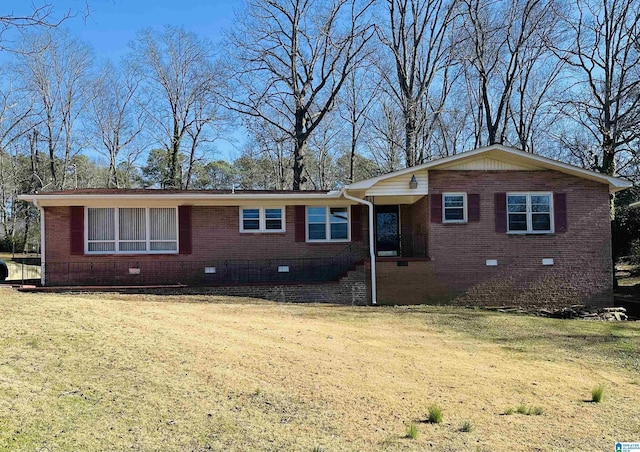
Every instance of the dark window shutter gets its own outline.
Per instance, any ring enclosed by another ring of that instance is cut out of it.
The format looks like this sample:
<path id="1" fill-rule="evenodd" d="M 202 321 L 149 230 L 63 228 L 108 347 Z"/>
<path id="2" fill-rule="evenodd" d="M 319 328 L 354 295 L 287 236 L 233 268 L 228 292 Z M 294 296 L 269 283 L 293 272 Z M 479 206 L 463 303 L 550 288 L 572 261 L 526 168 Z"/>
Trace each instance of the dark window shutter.
<path id="1" fill-rule="evenodd" d="M 178 206 L 179 228 L 179 254 L 192 254 L 192 237 L 191 206 L 185 205 L 187 206 Z"/>
<path id="2" fill-rule="evenodd" d="M 84 206 L 71 206 L 70 231 L 70 255 L 84 255 Z"/>
<path id="3" fill-rule="evenodd" d="M 359 204 L 351 206 L 351 241 L 362 241 L 363 237 L 362 222 L 363 206 Z"/>
<path id="4" fill-rule="evenodd" d="M 566 193 L 554 193 L 553 203 L 554 207 L 554 224 L 556 233 L 562 233 L 567 232 L 568 228 L 567 225 L 566 202 Z"/>
<path id="5" fill-rule="evenodd" d="M 507 223 L 506 200 L 506 193 L 495 193 L 495 232 L 500 233 L 507 233 Z"/>
<path id="6" fill-rule="evenodd" d="M 305 218 L 306 214 L 306 210 L 305 206 L 295 206 L 295 242 L 306 242 L 306 223 Z"/>
<path id="7" fill-rule="evenodd" d="M 480 221 L 480 194 L 468 194 L 468 222 L 476 222 Z"/>
<path id="8" fill-rule="evenodd" d="M 442 223 L 442 194 L 433 194 L 429 196 L 430 208 L 430 221 L 433 223 Z"/>

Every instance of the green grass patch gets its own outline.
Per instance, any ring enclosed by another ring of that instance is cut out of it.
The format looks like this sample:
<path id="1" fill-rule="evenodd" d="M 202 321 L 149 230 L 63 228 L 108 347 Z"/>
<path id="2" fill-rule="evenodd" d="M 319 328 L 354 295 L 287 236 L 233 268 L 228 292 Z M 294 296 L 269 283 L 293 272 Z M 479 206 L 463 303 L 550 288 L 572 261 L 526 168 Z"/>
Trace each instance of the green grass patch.
<path id="1" fill-rule="evenodd" d="M 440 424 L 443 420 L 443 416 L 442 411 L 440 407 L 434 404 L 429 407 L 427 421 L 430 423 Z"/>
<path id="2" fill-rule="evenodd" d="M 418 438 L 419 433 L 417 424 L 413 422 L 407 423 L 405 437 L 409 438 L 414 440 Z"/>
<path id="3" fill-rule="evenodd" d="M 592 396 L 591 400 L 595 403 L 599 403 L 603 401 L 605 388 L 601 383 L 600 385 L 596 386 L 591 392 L 591 396 Z"/>
<path id="4" fill-rule="evenodd" d="M 468 433 L 473 431 L 474 430 L 474 426 L 473 424 L 470 420 L 466 420 L 461 426 L 459 430 L 462 432 Z"/>

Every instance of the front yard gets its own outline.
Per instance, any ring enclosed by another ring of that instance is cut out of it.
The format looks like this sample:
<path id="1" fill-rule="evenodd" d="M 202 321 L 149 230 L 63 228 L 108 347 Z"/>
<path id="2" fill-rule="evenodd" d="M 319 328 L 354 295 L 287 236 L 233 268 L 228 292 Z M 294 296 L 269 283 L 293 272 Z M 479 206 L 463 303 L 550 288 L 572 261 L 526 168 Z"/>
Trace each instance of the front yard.
<path id="1" fill-rule="evenodd" d="M 613 450 L 615 441 L 640 441 L 640 324 L 557 320 L 447 307 L 379 308 L 281 304 L 223 297 L 183 296 L 24 294 L 0 288 L 0 450 L 231 450 L 246 451 L 429 450 L 496 451 Z M 443 423 L 425 423 L 429 406 L 442 408 Z M 591 389 L 604 384 L 604 402 L 591 404 Z M 517 414 L 520 405 L 541 409 L 542 415 Z M 406 438 L 408 423 L 417 425 L 417 439 Z M 472 431 L 460 431 L 467 421 Z"/>

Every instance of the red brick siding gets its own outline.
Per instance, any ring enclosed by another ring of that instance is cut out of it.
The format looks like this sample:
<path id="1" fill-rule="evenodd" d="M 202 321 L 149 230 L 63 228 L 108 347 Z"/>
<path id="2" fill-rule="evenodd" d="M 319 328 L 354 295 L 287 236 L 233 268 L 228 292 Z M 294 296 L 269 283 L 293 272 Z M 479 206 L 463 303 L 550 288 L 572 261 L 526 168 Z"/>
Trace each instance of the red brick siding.
<path id="1" fill-rule="evenodd" d="M 350 243 L 315 243 L 295 242 L 294 206 L 285 207 L 286 223 L 286 233 L 239 233 L 239 207 L 213 207 L 193 206 L 191 220 L 193 249 L 191 254 L 185 255 L 174 254 L 150 255 L 142 254 L 70 255 L 70 207 L 45 207 L 46 247 L 46 281 L 48 285 L 83 284 L 99 284 L 101 280 L 100 274 L 105 273 L 103 280 L 105 284 L 112 284 L 115 279 L 120 284 L 134 284 L 203 281 L 205 261 L 244 260 L 276 260 L 280 258 L 323 258 L 333 256 L 343 251 Z M 368 232 L 367 209 L 362 209 L 363 241 L 352 244 L 355 251 L 361 254 L 368 248 Z M 140 267 L 141 275 L 129 275 L 130 267 Z M 65 275 L 71 271 L 72 277 Z"/>
<path id="2" fill-rule="evenodd" d="M 429 219 L 429 210 L 428 195 L 419 200 L 411 206 L 412 214 L 412 234 L 426 234 L 428 233 L 430 217 Z"/>
<path id="3" fill-rule="evenodd" d="M 379 277 L 384 281 L 400 281 L 394 287 L 399 290 L 424 294 L 425 301 L 441 301 L 448 298 L 462 304 L 506 305 L 565 305 L 577 303 L 610 304 L 612 300 L 611 240 L 610 233 L 608 189 L 606 185 L 552 171 L 522 172 L 430 171 L 430 193 L 457 191 L 480 194 L 480 221 L 476 223 L 449 225 L 429 223 L 429 254 L 431 261 L 427 263 L 409 263 L 408 267 L 380 266 Z M 568 232 L 549 235 L 512 235 L 495 232 L 494 217 L 494 192 L 545 191 L 566 193 Z M 380 288 L 383 298 L 380 302 L 403 303 L 400 299 L 393 299 L 395 288 Z M 542 258 L 554 258 L 554 266 L 542 266 Z M 486 259 L 498 259 L 498 267 L 486 267 Z M 399 276 L 400 272 L 415 275 L 411 284 L 411 278 Z M 414 224 L 420 216 L 413 211 Z"/>

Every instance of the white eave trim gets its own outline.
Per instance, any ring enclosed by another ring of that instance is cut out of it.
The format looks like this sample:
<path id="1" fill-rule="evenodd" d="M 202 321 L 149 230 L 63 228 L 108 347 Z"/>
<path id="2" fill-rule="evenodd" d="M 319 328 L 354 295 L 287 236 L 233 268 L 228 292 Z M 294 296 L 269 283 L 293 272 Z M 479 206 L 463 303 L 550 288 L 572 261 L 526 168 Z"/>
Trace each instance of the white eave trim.
<path id="1" fill-rule="evenodd" d="M 433 169 L 450 164 L 459 160 L 469 159 L 484 153 L 496 152 L 523 159 L 536 163 L 540 168 L 558 171 L 609 185 L 609 190 L 612 193 L 629 188 L 634 184 L 624 179 L 606 175 L 537 155 L 500 145 L 491 145 L 429 162 L 413 167 L 407 168 L 373 178 L 357 182 L 345 187 L 348 190 L 365 190 L 370 188 L 377 183 L 384 180 L 410 173 Z"/>
<path id="2" fill-rule="evenodd" d="M 262 200 L 313 200 L 340 199 L 341 191 L 331 191 L 327 193 L 306 193 L 303 191 L 299 193 L 254 193 L 248 194 L 240 193 L 218 194 L 194 193 L 185 193 L 187 192 L 166 194 L 161 193 L 111 194 L 75 194 L 71 193 L 59 194 L 29 194 L 19 195 L 18 199 L 25 201 L 33 202 L 37 201 L 41 203 L 49 201 L 66 201 L 66 205 L 70 205 L 74 202 L 88 200 L 140 200 L 141 198 L 159 200 L 173 200 L 177 201 L 181 204 L 188 204 L 195 201 L 254 201 L 259 202 Z"/>

